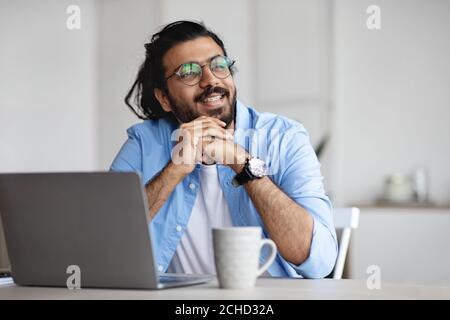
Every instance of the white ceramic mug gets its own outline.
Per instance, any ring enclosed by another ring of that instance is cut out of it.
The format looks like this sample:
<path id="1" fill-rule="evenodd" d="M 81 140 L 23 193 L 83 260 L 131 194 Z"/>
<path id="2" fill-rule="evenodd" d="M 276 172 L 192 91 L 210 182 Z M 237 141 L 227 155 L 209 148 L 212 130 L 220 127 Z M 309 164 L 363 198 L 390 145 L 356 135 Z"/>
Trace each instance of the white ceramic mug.
<path id="1" fill-rule="evenodd" d="M 215 265 L 220 287 L 225 288 L 241 289 L 254 287 L 257 277 L 264 273 L 273 262 L 276 256 L 276 245 L 271 239 L 261 239 L 261 227 L 231 227 L 227 228 L 213 228 L 213 241 Z M 270 246 L 270 252 L 267 259 L 261 267 L 259 267 L 260 254 L 261 250 L 264 245 Z"/>

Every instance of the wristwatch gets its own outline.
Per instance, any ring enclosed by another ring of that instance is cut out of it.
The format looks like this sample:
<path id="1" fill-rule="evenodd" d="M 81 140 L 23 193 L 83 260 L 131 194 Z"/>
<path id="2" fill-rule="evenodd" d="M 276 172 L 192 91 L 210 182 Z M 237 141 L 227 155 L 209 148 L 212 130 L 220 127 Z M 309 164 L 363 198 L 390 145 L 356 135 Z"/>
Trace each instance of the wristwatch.
<path id="1" fill-rule="evenodd" d="M 248 157 L 242 171 L 233 178 L 232 182 L 233 186 L 237 187 L 246 183 L 249 181 L 261 178 L 268 175 L 267 166 L 264 161 L 258 158 Z"/>

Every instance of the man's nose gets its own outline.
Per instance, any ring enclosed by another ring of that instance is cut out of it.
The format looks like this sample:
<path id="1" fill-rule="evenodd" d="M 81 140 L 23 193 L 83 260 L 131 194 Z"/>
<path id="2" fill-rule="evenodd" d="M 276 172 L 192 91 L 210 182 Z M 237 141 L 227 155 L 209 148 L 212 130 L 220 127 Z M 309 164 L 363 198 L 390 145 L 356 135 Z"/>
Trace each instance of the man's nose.
<path id="1" fill-rule="evenodd" d="M 216 76 L 213 74 L 208 65 L 205 65 L 202 69 L 202 77 L 200 80 L 199 85 L 201 88 L 205 88 L 209 86 L 214 86 L 220 83 L 219 82 Z"/>

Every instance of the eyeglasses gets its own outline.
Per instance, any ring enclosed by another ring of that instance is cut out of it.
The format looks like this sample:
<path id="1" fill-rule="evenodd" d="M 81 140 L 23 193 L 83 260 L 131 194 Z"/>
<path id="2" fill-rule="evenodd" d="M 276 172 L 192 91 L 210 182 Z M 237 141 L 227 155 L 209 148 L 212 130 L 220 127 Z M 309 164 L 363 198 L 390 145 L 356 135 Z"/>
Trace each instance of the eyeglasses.
<path id="1" fill-rule="evenodd" d="M 202 78 L 203 74 L 203 66 L 204 68 L 207 64 L 214 76 L 220 79 L 224 79 L 228 77 L 232 72 L 235 61 L 230 59 L 225 56 L 217 56 L 212 58 L 209 63 L 202 66 L 196 62 L 188 62 L 181 65 L 175 70 L 178 70 L 166 78 L 166 80 L 170 79 L 172 76 L 177 75 L 182 82 L 187 85 L 193 86 L 199 83 Z"/>

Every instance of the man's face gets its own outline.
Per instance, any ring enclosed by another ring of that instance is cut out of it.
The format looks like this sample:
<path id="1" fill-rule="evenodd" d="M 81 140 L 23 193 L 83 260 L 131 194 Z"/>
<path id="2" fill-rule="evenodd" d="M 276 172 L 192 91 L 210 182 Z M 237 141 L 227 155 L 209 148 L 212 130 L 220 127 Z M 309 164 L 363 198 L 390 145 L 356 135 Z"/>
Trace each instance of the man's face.
<path id="1" fill-rule="evenodd" d="M 192 86 L 186 85 L 176 74 L 167 80 L 168 93 L 161 104 L 165 111 L 171 111 L 181 123 L 189 122 L 203 115 L 217 118 L 227 123 L 227 127 L 234 120 L 234 116 L 236 100 L 236 90 L 233 79 L 231 75 L 223 79 L 217 78 L 211 71 L 208 66 L 212 58 L 224 54 L 221 48 L 214 40 L 209 37 L 202 37 L 179 44 L 168 51 L 163 58 L 165 70 L 165 77 L 170 76 L 182 64 L 188 62 L 197 62 L 202 67 L 202 78 L 198 84 Z"/>

